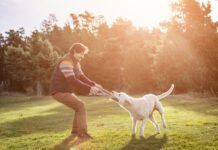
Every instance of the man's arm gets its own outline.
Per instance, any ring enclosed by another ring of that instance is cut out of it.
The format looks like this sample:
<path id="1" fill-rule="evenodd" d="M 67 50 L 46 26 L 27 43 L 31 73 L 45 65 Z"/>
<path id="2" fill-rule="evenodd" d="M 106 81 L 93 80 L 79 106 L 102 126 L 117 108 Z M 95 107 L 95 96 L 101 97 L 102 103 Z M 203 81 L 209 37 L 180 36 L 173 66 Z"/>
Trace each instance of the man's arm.
<path id="1" fill-rule="evenodd" d="M 82 74 L 83 75 L 80 75 L 79 79 L 84 82 L 91 86 L 95 86 L 97 84 L 95 82 L 89 79 L 86 75 Z"/>
<path id="2" fill-rule="evenodd" d="M 83 72 L 81 68 L 81 65 L 79 64 L 77 64 L 78 69 L 79 79 L 83 82 L 91 86 L 95 86 L 96 84 L 96 83 L 88 78 Z"/>

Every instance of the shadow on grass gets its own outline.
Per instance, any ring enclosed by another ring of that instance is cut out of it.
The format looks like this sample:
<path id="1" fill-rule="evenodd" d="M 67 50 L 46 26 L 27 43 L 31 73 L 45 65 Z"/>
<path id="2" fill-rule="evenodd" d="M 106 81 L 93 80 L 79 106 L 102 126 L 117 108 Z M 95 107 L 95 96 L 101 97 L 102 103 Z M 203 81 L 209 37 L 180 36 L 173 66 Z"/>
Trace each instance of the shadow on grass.
<path id="1" fill-rule="evenodd" d="M 66 130 L 71 129 L 72 122 L 74 115 L 74 111 L 67 107 L 63 105 L 61 105 L 50 109 L 46 110 L 37 114 L 34 116 L 29 117 L 25 117 L 25 114 L 18 114 L 16 120 L 5 122 L 0 124 L 0 137 L 18 137 L 23 135 L 37 133 L 41 132 L 45 133 L 45 132 L 49 133 L 53 132 L 54 133 L 61 132 Z M 103 101 L 92 101 L 89 103 L 87 102 L 88 119 L 92 118 L 91 119 L 95 118 L 100 114 L 105 116 L 110 115 L 116 115 L 120 114 L 121 110 L 116 104 L 112 103 L 106 103 Z M 33 102 L 31 105 L 23 106 L 22 109 L 23 109 L 40 105 L 50 105 L 52 101 L 49 100 L 47 103 L 42 101 Z M 15 109 L 12 106 L 11 110 Z M 19 105 L 16 106 L 19 107 Z"/>
<path id="2" fill-rule="evenodd" d="M 66 137 L 61 143 L 54 146 L 53 150 L 65 150 L 70 149 L 71 146 L 70 145 L 71 142 L 75 140 L 76 137 L 71 135 L 67 137 Z"/>
<path id="3" fill-rule="evenodd" d="M 155 135 L 150 136 L 147 138 L 143 138 L 137 139 L 133 137 L 131 139 L 128 144 L 121 148 L 121 150 L 143 150 L 141 149 L 146 150 L 158 150 L 162 149 L 165 144 L 167 143 L 168 139 L 166 134 L 162 135 L 164 136 L 160 138 L 155 138 L 157 137 L 155 136 L 159 134 L 153 134 Z"/>
<path id="4" fill-rule="evenodd" d="M 70 150 L 70 149 L 79 147 L 81 144 L 89 140 L 90 139 L 80 139 L 72 135 L 71 135 L 67 137 L 61 142 L 61 143 L 54 146 L 53 150 Z"/>
<path id="5" fill-rule="evenodd" d="M 71 124 L 73 117 L 73 112 L 64 110 L 62 107 L 58 107 L 56 108 L 57 112 L 55 112 L 51 111 L 51 114 L 47 114 L 43 115 L 43 113 L 40 115 L 29 117 L 26 118 L 20 117 L 16 120 L 8 122 L 1 123 L 0 126 L 0 137 L 17 137 L 28 134 L 32 134 L 41 132 L 45 133 L 46 132 L 60 132 L 71 128 Z"/>

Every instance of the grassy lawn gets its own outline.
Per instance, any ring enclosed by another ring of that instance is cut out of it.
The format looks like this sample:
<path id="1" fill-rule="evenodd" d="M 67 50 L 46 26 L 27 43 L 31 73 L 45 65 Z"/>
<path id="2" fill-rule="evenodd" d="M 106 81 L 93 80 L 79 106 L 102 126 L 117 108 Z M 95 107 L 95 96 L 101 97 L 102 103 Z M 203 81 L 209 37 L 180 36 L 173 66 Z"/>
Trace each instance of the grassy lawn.
<path id="1" fill-rule="evenodd" d="M 171 96 L 162 101 L 165 111 L 165 115 L 168 126 L 165 130 L 161 125 L 161 134 L 155 135 L 155 129 L 151 122 L 147 122 L 145 129 L 145 138 L 141 139 L 138 136 L 138 131 L 136 138 L 131 138 L 131 121 L 128 113 L 122 109 L 115 103 L 103 97 L 81 97 L 86 103 L 88 114 L 88 121 L 89 131 L 94 138 L 94 139 L 79 144 L 74 140 L 70 140 L 70 142 L 66 139 L 69 135 L 71 127 L 72 117 L 72 111 L 66 107 L 52 99 L 51 97 L 45 97 L 39 98 L 19 96 L 20 97 L 4 96 L 0 97 L 0 150 L 9 149 L 37 149 L 55 149 L 53 148 L 71 149 L 116 150 L 120 149 L 124 150 L 145 149 L 188 149 L 192 150 L 203 149 L 218 149 L 218 98 L 196 98 L 185 95 Z M 158 113 L 154 113 L 159 124 L 162 125 Z M 63 140 L 68 142 L 63 144 Z"/>

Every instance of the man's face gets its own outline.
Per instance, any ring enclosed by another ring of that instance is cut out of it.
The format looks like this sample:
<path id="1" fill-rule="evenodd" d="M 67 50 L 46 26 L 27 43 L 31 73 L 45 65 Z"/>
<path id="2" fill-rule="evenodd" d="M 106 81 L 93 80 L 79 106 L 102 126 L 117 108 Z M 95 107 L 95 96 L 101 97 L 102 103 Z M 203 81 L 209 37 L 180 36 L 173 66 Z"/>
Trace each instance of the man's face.
<path id="1" fill-rule="evenodd" d="M 74 58 L 78 61 L 80 61 L 84 58 L 85 54 L 84 52 L 78 53 L 75 52 L 74 54 Z"/>

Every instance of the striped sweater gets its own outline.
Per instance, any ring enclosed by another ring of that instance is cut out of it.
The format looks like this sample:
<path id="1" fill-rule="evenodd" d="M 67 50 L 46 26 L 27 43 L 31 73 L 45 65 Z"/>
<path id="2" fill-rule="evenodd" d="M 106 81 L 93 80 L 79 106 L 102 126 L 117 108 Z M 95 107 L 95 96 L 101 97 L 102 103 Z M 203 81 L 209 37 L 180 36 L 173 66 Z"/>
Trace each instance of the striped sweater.
<path id="1" fill-rule="evenodd" d="M 91 86 L 95 85 L 95 82 L 91 81 L 90 79 L 86 77 L 81 69 L 81 66 L 79 62 L 75 62 L 77 61 L 75 59 L 71 59 L 69 55 L 64 55 L 66 56 L 62 57 L 60 61 L 58 62 L 52 75 L 50 87 L 50 94 L 53 94 L 57 92 L 68 92 L 72 93 L 73 92 L 77 92 L 81 94 L 89 94 L 91 87 Z"/>

